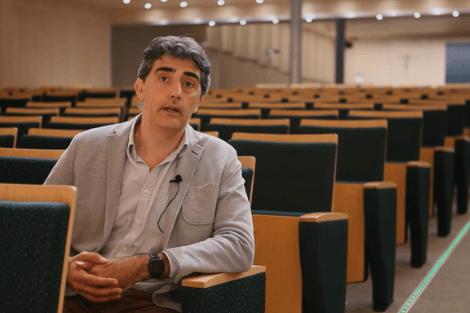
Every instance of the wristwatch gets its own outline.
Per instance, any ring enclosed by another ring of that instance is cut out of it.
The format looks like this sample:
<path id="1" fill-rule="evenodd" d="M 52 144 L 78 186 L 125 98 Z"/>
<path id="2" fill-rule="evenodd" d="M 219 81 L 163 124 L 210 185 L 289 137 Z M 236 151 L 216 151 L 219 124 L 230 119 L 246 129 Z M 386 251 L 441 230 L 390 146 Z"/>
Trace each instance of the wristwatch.
<path id="1" fill-rule="evenodd" d="M 164 262 L 160 256 L 158 254 L 150 253 L 149 255 L 148 270 L 151 278 L 155 278 L 157 279 L 162 277 L 164 270 Z"/>

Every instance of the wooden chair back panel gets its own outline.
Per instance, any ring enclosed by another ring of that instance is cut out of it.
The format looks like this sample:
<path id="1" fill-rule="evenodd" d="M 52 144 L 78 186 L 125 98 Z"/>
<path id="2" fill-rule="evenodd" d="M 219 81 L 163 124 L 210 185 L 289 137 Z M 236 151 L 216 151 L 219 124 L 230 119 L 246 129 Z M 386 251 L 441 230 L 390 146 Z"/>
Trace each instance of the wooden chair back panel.
<path id="1" fill-rule="evenodd" d="M 365 248 L 365 230 L 364 193 L 364 184 L 360 183 L 340 183 L 336 182 L 334 186 L 332 212 L 344 213 L 348 215 L 348 247 L 347 270 L 347 282 L 349 283 L 360 282 L 364 280 Z"/>
<path id="2" fill-rule="evenodd" d="M 266 278 L 266 305 L 265 312 L 274 313 L 284 313 L 288 312 L 297 313 L 302 313 L 302 285 L 300 268 L 299 233 L 299 217 L 283 217 L 272 215 L 267 215 L 253 214 L 254 231 L 256 246 L 254 264 L 265 265 L 267 273 Z"/>
<path id="3" fill-rule="evenodd" d="M 65 243 L 63 255 L 62 273 L 60 281 L 60 287 L 57 308 L 57 313 L 62 313 L 65 294 L 65 290 L 68 267 L 68 257 L 69 259 L 75 213 L 76 199 L 76 188 L 71 186 L 55 186 L 33 185 L 0 184 L 0 199 L 8 201 L 35 202 L 58 202 L 67 204 L 70 210 L 67 226 L 67 234 L 65 239 Z"/>
<path id="4" fill-rule="evenodd" d="M 396 214 L 396 224 L 397 228 L 396 237 L 396 244 L 404 244 L 406 236 L 405 235 L 406 227 L 405 222 L 406 208 L 405 204 L 406 184 L 406 164 L 402 163 L 385 162 L 384 181 L 390 181 L 396 183 L 397 187 Z"/>

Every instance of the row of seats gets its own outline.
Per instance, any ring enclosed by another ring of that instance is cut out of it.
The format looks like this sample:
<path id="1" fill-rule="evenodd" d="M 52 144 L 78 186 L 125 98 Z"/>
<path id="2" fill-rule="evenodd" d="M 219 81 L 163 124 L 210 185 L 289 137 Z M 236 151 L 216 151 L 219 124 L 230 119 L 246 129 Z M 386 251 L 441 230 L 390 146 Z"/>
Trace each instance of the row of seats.
<path id="1" fill-rule="evenodd" d="M 433 197 L 425 194 L 430 190 L 435 191 L 439 224 L 439 234 L 444 235 L 450 228 L 454 164 L 458 155 L 449 148 L 428 147 L 433 161 L 430 165 L 418 161 L 424 154 L 419 139 L 425 111 L 420 116 L 410 109 L 411 116 L 405 118 L 404 109 L 399 112 L 365 111 L 363 116 L 354 116 L 354 108 L 342 102 L 343 108 L 352 113 L 351 120 L 301 120 L 299 129 L 303 132 L 322 134 L 336 133 L 340 141 L 327 135 L 284 135 L 236 134 L 247 129 L 234 128 L 230 135 L 224 138 L 236 147 L 240 154 L 256 155 L 257 167 L 253 201 L 255 228 L 259 225 L 276 225 L 276 229 L 296 230 L 297 225 L 307 222 L 311 211 L 346 212 L 349 218 L 347 269 L 347 281 L 352 282 L 366 280 L 365 264 L 370 264 L 374 292 L 373 305 L 376 310 L 384 310 L 393 299 L 393 279 L 395 242 L 400 242 L 400 234 L 405 234 L 404 225 L 411 224 L 411 265 L 418 266 L 425 262 L 427 241 L 427 217 L 434 212 Z M 315 286 L 322 287 L 322 271 L 306 268 L 305 263 L 322 266 L 321 257 L 331 256 L 332 241 L 304 243 L 314 239 L 302 234 L 300 241 L 304 240 L 297 251 L 287 250 L 300 257 L 292 263 L 300 272 L 299 276 L 304 285 L 294 293 L 306 312 L 309 304 L 314 306 L 317 312 L 325 312 L 318 307 L 337 303 L 344 295 L 340 287 L 318 299 L 312 292 Z M 285 312 L 283 292 L 270 285 L 269 280 L 266 289 L 266 307 L 274 310 L 277 306 L 281 310 L 268 312 Z M 272 263 L 273 255 L 268 253 L 263 257 L 262 248 L 256 257 L 257 264 L 266 264 L 268 277 L 278 269 L 284 275 L 286 270 Z M 307 248 L 309 244 L 322 248 L 322 256 L 314 255 L 312 261 L 305 262 L 305 258 L 312 257 L 312 250 Z M 258 234 L 265 234 L 267 239 L 256 237 L 258 250 L 258 241 L 268 248 L 272 233 L 259 231 Z M 280 253 L 281 238 L 277 238 L 270 250 Z M 245 127 L 252 122 L 263 121 L 258 119 L 245 119 L 240 127 Z M 305 209 L 294 201 L 307 196 Z M 236 118 L 234 123 L 222 120 L 221 126 L 236 126 Z M 307 144 L 318 149 L 310 155 L 306 146 Z M 280 184 L 279 189 L 273 188 L 272 182 L 281 179 Z M 341 266 L 332 267 L 333 273 L 341 274 Z M 361 164 L 365 165 L 363 173 L 354 171 Z M 286 283 L 287 276 L 281 276 L 279 281 Z M 445 141 L 457 144 L 459 138 Z M 403 125 L 409 125 L 408 132 L 403 132 Z M 392 113 L 387 118 L 376 114 Z M 335 217 L 334 213 L 328 213 L 326 219 Z M 469 163 L 464 154 L 459 155 L 464 157 L 463 164 Z M 331 159 L 335 144 L 338 150 Z M 341 235 L 341 230 L 335 230 L 334 234 Z M 341 312 L 341 307 L 337 306 L 335 312 Z M 261 130 L 264 125 L 251 125 L 257 127 Z M 330 257 L 323 262 L 332 262 Z M 273 217 L 272 209 L 277 210 Z M 378 155 L 373 153 L 377 147 Z M 211 115 L 210 121 L 216 121 Z M 464 148 L 467 139 L 463 139 Z M 395 129 L 402 129 L 401 133 Z M 342 307 L 344 312 L 344 298 Z"/>
<path id="2" fill-rule="evenodd" d="M 274 264 L 268 264 L 270 281 L 267 291 L 266 312 L 282 312 L 293 309 L 310 308 L 304 312 L 344 312 L 345 288 L 346 224 L 345 215 L 324 213 L 306 214 L 292 212 L 286 216 L 279 214 L 259 214 L 254 217 L 256 235 L 257 265 L 272 261 L 273 248 L 285 256 L 276 259 Z M 0 181 L 38 183 L 43 181 L 62 151 L 46 150 L 0 149 L 0 164 L 3 164 L 0 176 Z M 231 291 L 237 293 L 236 300 L 243 296 L 244 302 L 235 304 L 228 300 L 221 301 L 229 305 L 224 308 L 219 306 L 217 310 L 189 311 L 187 312 L 245 312 L 264 312 L 264 290 L 259 269 L 254 277 L 248 278 L 243 282 L 237 282 L 238 287 Z M 333 181 L 336 140 L 323 139 L 316 144 L 316 151 L 323 155 L 327 154 L 331 160 L 325 173 Z M 244 168 L 254 167 L 254 159 L 240 157 Z M 220 296 L 220 289 L 214 288 L 204 293 L 206 297 L 210 295 Z M 298 244 L 299 234 L 307 243 Z M 317 176 L 316 181 L 321 181 L 325 176 Z M 329 144 L 327 150 L 323 149 L 325 141 Z M 303 299 L 302 293 L 308 294 L 308 298 Z M 330 238 L 332 232 L 336 233 L 335 238 Z M 252 187 L 247 187 L 249 196 Z M 274 227 L 276 220 L 280 227 Z M 331 195 L 331 186 L 327 193 Z M 329 244 L 334 243 L 334 250 Z M 254 179 L 245 178 L 248 182 Z M 307 246 L 307 252 L 302 248 Z M 280 310 L 270 310 L 276 307 Z M 234 309 L 241 306 L 243 309 Z"/>

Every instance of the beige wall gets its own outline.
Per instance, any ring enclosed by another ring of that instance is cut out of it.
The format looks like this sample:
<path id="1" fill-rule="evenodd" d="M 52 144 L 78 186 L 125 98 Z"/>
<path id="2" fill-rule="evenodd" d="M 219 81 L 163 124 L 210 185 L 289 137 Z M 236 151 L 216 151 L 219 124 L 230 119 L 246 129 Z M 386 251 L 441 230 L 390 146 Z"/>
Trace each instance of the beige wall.
<path id="1" fill-rule="evenodd" d="M 137 25 L 117 25 L 112 27 L 111 53 L 112 63 L 112 82 L 113 86 L 132 86 L 137 76 L 137 71 L 143 55 L 143 51 L 152 39 L 158 36 L 175 35 L 188 35 L 200 42 L 204 42 L 206 34 L 205 27 L 196 25 L 192 26 L 159 26 Z"/>
<path id="2" fill-rule="evenodd" d="M 335 81 L 335 42 L 335 23 L 330 21 L 324 21 L 322 22 L 308 23 L 303 25 L 302 45 L 302 78 L 304 82 L 312 82 L 331 83 Z"/>
<path id="3" fill-rule="evenodd" d="M 26 0 L 0 0 L 0 86 L 33 86 L 58 85 L 111 86 L 111 57 L 110 50 L 111 38 L 110 23 L 105 13 L 86 5 L 73 6 L 65 1 L 59 5 L 50 1 Z"/>
<path id="4" fill-rule="evenodd" d="M 230 25 L 225 25 L 207 28 L 207 39 L 203 46 L 210 50 L 209 56 L 214 68 L 213 86 L 219 88 L 229 88 L 241 86 L 251 86 L 262 83 L 289 83 L 289 25 L 285 23 L 275 25 L 270 23 L 258 23 L 244 26 Z M 303 57 L 302 76 L 303 82 L 333 82 L 334 78 L 335 54 L 334 38 L 331 34 L 332 22 L 319 22 L 303 28 L 302 59 Z"/>
<path id="5" fill-rule="evenodd" d="M 385 40 L 377 39 L 365 39 L 363 40 L 354 41 L 353 47 L 346 50 L 345 61 L 345 83 L 350 84 L 361 82 L 361 79 L 365 84 L 388 85 L 406 85 L 410 84 L 425 85 L 437 85 L 445 83 L 446 41 L 442 39 L 389 39 Z"/>

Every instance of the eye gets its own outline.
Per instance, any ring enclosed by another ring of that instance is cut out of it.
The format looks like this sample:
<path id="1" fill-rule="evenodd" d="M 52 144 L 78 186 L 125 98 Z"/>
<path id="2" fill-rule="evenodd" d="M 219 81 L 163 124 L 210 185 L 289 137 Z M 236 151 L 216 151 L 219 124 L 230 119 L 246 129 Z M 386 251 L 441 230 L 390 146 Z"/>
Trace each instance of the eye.
<path id="1" fill-rule="evenodd" d="M 190 88 L 194 87 L 194 83 L 191 81 L 186 81 L 185 80 L 184 85 L 186 88 Z"/>
<path id="2" fill-rule="evenodd" d="M 163 75 L 159 77 L 159 80 L 163 82 L 169 81 L 167 80 L 170 79 L 166 76 L 163 76 Z"/>

